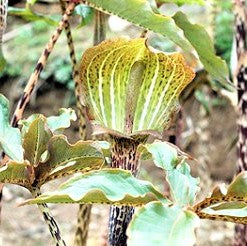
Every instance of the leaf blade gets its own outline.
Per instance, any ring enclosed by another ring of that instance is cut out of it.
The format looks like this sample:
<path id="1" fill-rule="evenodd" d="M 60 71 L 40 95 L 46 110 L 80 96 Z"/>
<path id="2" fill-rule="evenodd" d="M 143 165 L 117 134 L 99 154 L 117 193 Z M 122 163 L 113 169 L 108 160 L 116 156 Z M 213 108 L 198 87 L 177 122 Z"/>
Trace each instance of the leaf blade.
<path id="1" fill-rule="evenodd" d="M 169 207 L 159 202 L 151 202 L 144 207 L 140 208 L 135 214 L 128 228 L 127 234 L 128 236 L 128 245 L 133 246 L 143 245 L 144 246 L 161 246 L 165 245 L 169 246 L 180 245 L 186 245 L 190 246 L 194 245 L 195 241 L 195 236 L 194 231 L 197 226 L 198 228 L 199 221 L 198 217 L 193 212 L 189 211 L 185 211 L 180 208 L 176 207 Z"/>
<path id="2" fill-rule="evenodd" d="M 131 173 L 124 170 L 109 169 L 105 169 L 98 171 L 92 171 L 86 174 L 82 174 L 75 177 L 60 186 L 56 192 L 43 193 L 40 197 L 27 201 L 26 203 L 30 204 L 46 202 L 51 203 L 63 202 L 70 203 L 103 203 L 120 205 L 121 204 L 125 204 L 135 206 L 144 204 L 154 200 L 161 200 L 164 202 L 168 202 L 168 200 L 164 198 L 162 194 L 153 187 L 151 183 L 139 180 L 132 176 Z"/>

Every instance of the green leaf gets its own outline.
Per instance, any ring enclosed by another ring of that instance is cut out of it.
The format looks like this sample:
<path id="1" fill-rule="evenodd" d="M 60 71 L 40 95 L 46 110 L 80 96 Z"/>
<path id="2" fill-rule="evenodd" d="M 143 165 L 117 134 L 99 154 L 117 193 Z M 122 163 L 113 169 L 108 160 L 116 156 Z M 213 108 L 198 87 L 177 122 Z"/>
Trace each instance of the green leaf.
<path id="1" fill-rule="evenodd" d="M 126 124 L 128 127 L 128 132 L 133 132 L 137 134 L 147 130 L 161 131 L 168 127 L 172 116 L 178 110 L 178 99 L 179 95 L 186 85 L 190 83 L 194 76 L 193 71 L 185 64 L 183 56 L 177 53 L 169 55 L 153 52 L 146 47 L 146 39 L 140 39 L 128 40 L 124 39 L 116 39 L 103 42 L 97 46 L 89 49 L 85 52 L 82 58 L 80 67 L 81 77 L 83 84 L 83 91 L 85 102 L 89 109 L 89 119 L 94 120 L 102 126 L 122 133 L 126 133 Z"/>
<path id="2" fill-rule="evenodd" d="M 224 85 L 228 87 L 230 86 L 228 76 L 229 78 L 229 74 L 227 66 L 224 60 L 217 56 L 215 54 L 214 46 L 209 35 L 203 27 L 197 24 L 191 24 L 184 13 L 178 12 L 172 17 L 175 21 L 177 26 L 183 30 L 185 36 L 190 42 L 197 52 L 200 60 L 204 66 L 206 70 L 210 73 L 211 76 L 219 81 Z"/>
<path id="3" fill-rule="evenodd" d="M 174 206 L 170 207 L 159 202 L 152 202 L 141 208 L 136 212 L 128 228 L 127 234 L 128 236 L 128 246 L 140 246 L 138 245 L 146 246 L 168 246 L 183 245 L 190 246 L 194 245 L 195 241 L 195 229 L 199 224 L 199 219 L 196 214 L 190 211 L 182 210 L 184 209 Z"/>
<path id="4" fill-rule="evenodd" d="M 148 202 L 160 200 L 167 204 L 168 201 L 161 193 L 154 188 L 152 184 L 146 181 L 142 181 L 132 176 L 130 172 L 118 169 L 105 169 L 98 171 L 92 171 L 88 173 L 79 175 L 71 179 L 60 186 L 57 191 L 44 193 L 35 199 L 28 200 L 26 203 L 30 204 L 41 203 L 103 203 L 120 205 L 122 204 L 126 205 L 139 206 L 148 203 Z"/>
<path id="5" fill-rule="evenodd" d="M 77 117 L 76 118 L 76 114 L 74 110 L 70 108 L 66 109 L 67 108 L 63 108 L 59 109 L 59 116 L 51 116 L 47 118 L 47 124 L 49 128 L 52 132 L 66 128 L 69 128 L 71 124 L 71 121 L 76 121 Z"/>
<path id="6" fill-rule="evenodd" d="M 127 0 L 123 1 L 115 0 L 101 1 L 103 0 L 88 0 L 87 2 L 93 6 L 110 14 L 116 15 L 126 20 L 144 28 L 161 34 L 165 36 L 171 40 L 186 51 L 190 51 L 191 47 L 187 40 L 183 36 L 181 31 L 176 25 L 171 17 L 158 14 L 154 13 L 148 1 L 132 0 Z"/>
<path id="7" fill-rule="evenodd" d="M 58 22 L 41 14 L 38 14 L 33 12 L 28 8 L 23 9 L 25 8 L 8 7 L 8 14 L 21 17 L 22 18 L 28 21 L 43 21 L 50 25 L 55 26 L 59 25 L 58 24 Z"/>
<path id="8" fill-rule="evenodd" d="M 101 168 L 104 163 L 104 157 L 100 149 L 96 148 L 96 147 L 92 141 L 79 141 L 74 144 L 69 144 L 65 136 L 61 135 L 56 135 L 51 138 L 48 144 L 48 158 L 46 162 L 42 163 L 37 167 L 36 174 L 40 184 L 42 184 L 47 181 L 80 171 L 80 172 L 98 169 Z"/>
<path id="9" fill-rule="evenodd" d="M 243 198 L 247 203 L 247 171 L 246 171 L 239 173 L 231 183 L 228 188 L 228 190 L 226 196 L 228 197 L 232 197 Z"/>
<path id="10" fill-rule="evenodd" d="M 92 21 L 94 12 L 92 8 L 83 4 L 80 4 L 75 7 L 75 11 L 74 11 L 77 15 L 81 16 L 81 21 L 78 27 L 76 28 L 79 28 L 86 25 Z"/>
<path id="11" fill-rule="evenodd" d="M 191 176 L 190 172 L 190 168 L 188 164 L 184 162 L 183 163 L 177 166 L 176 169 L 167 172 L 166 177 L 167 181 L 168 181 L 173 202 L 178 205 L 184 206 L 185 205 L 191 205 L 195 202 L 196 194 L 199 190 L 199 178 L 195 178 Z"/>
<path id="12" fill-rule="evenodd" d="M 178 5 L 179 6 L 186 4 L 192 4 L 205 5 L 205 0 L 157 0 L 157 3 L 174 3 Z"/>
<path id="13" fill-rule="evenodd" d="M 170 170 L 174 169 L 177 163 L 177 159 L 178 157 L 176 149 L 174 148 L 170 145 L 164 142 L 158 141 L 153 142 L 155 143 L 143 145 L 147 150 L 149 152 L 152 154 L 152 158 L 156 166 L 157 166 L 167 171 Z"/>
<path id="14" fill-rule="evenodd" d="M 23 136 L 26 133 L 31 123 L 36 119 L 40 117 L 42 117 L 46 119 L 46 122 L 48 127 L 53 133 L 57 131 L 58 132 L 65 128 L 69 128 L 71 124 L 71 121 L 75 121 L 76 119 L 76 115 L 74 110 L 70 108 L 66 109 L 67 108 L 63 108 L 59 109 L 59 115 L 57 116 L 52 116 L 45 118 L 43 115 L 39 114 L 33 114 L 26 119 L 21 120 L 20 123 L 22 125 L 22 129 L 21 131 Z"/>
<path id="15" fill-rule="evenodd" d="M 239 223 L 243 223 L 247 224 L 247 214 L 246 216 L 247 210 L 247 170 L 238 174 L 234 179 L 227 189 L 224 185 L 217 186 L 213 191 L 211 196 L 205 199 L 199 203 L 193 206 L 194 211 L 198 214 L 204 218 L 222 220 L 222 218 L 227 221 L 228 220 L 232 222 Z"/>
<path id="16" fill-rule="evenodd" d="M 11 160 L 5 165 L 1 167 L 0 168 L 0 183 L 8 183 L 15 184 L 23 186 L 27 188 L 31 186 L 31 184 L 30 171 L 29 173 L 30 167 L 31 167 L 29 162 L 28 161 L 20 162 L 16 162 Z"/>
<path id="17" fill-rule="evenodd" d="M 24 158 L 28 160 L 31 164 L 32 165 L 36 167 L 39 164 L 41 156 L 45 151 L 47 147 L 48 140 L 52 137 L 52 133 L 47 129 L 46 128 L 45 123 L 46 119 L 41 115 L 39 115 L 38 118 L 33 121 L 30 125 L 27 132 L 24 136 L 23 140 L 24 154 Z"/>
<path id="18" fill-rule="evenodd" d="M 221 82 L 226 86 L 229 87 L 228 83 L 228 71 L 226 63 L 221 58 L 216 56 L 211 39 L 204 28 L 199 25 L 194 25 L 190 23 L 185 15 L 181 12 L 179 12 L 172 17 L 166 16 L 153 12 L 152 8 L 148 1 L 130 0 L 121 1 L 117 0 L 110 0 L 106 1 L 98 0 L 88 0 L 87 2 L 93 6 L 108 13 L 116 15 L 146 29 L 151 30 L 166 37 L 182 48 L 185 52 L 191 52 L 191 44 L 198 54 L 200 60 L 203 64 L 206 70 L 215 78 Z M 180 34 L 182 29 L 184 36 Z"/>
<path id="19" fill-rule="evenodd" d="M 205 212 L 204 213 L 216 215 L 222 215 L 238 217 L 247 217 L 247 204 L 243 202 L 226 202 L 228 203 L 219 204 L 221 205 L 212 206 L 201 211 Z"/>
<path id="20" fill-rule="evenodd" d="M 9 157 L 14 160 L 21 162 L 23 161 L 23 149 L 21 143 L 21 135 L 19 129 L 11 127 L 9 123 L 9 103 L 7 99 L 1 94 L 0 95 L 0 146 Z"/>

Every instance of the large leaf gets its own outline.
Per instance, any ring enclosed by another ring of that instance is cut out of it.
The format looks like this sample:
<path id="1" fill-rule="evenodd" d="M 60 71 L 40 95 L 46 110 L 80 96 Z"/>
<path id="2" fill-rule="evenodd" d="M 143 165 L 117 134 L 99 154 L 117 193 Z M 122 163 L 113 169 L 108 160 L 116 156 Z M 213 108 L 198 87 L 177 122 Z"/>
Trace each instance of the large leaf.
<path id="1" fill-rule="evenodd" d="M 168 246 L 183 245 L 190 246 L 194 245 L 195 241 L 195 229 L 199 224 L 199 220 L 196 214 L 192 213 L 194 212 L 184 210 L 178 207 L 171 207 L 163 204 L 159 202 L 152 202 L 141 208 L 136 212 L 128 228 L 127 234 L 128 236 L 128 246 L 140 246 L 138 245 L 146 246 Z"/>
<path id="2" fill-rule="evenodd" d="M 161 34 L 167 37 L 179 46 L 188 51 L 190 51 L 191 47 L 188 42 L 183 36 L 181 31 L 176 25 L 171 17 L 158 14 L 154 13 L 148 1 L 144 0 L 140 1 L 141 0 L 124 0 L 126 1 L 112 0 L 105 1 L 99 0 L 88 0 L 87 2 L 92 5 L 92 6 L 105 11 L 108 13 L 116 15 L 146 29 L 148 29 Z"/>
<path id="3" fill-rule="evenodd" d="M 45 123 L 46 119 L 40 115 L 38 118 L 33 121 L 29 127 L 27 132 L 24 136 L 23 140 L 24 154 L 24 158 L 29 161 L 31 165 L 36 166 L 39 164 L 41 156 L 45 151 L 47 147 L 48 140 L 52 137 L 52 133 L 47 129 L 46 130 Z"/>
<path id="4" fill-rule="evenodd" d="M 9 103 L 7 99 L 1 94 L 0 95 L 0 146 L 9 157 L 14 160 L 21 162 L 23 161 L 23 149 L 21 143 L 21 135 L 19 129 L 11 127 L 9 123 Z"/>
<path id="5" fill-rule="evenodd" d="M 44 163 L 40 163 L 36 170 L 36 174 L 40 184 L 41 184 L 52 179 L 60 177 L 65 175 L 74 173 L 80 171 L 88 171 L 94 169 L 99 169 L 104 163 L 104 157 L 100 149 L 91 141 L 79 141 L 74 144 L 69 144 L 65 136 L 61 135 L 58 135 L 51 138 L 48 144 L 48 159 Z"/>
<path id="6" fill-rule="evenodd" d="M 168 201 L 161 193 L 154 188 L 152 184 L 146 181 L 142 181 L 132 176 L 130 172 L 118 169 L 105 169 L 98 171 L 93 171 L 86 174 L 81 174 L 71 179 L 60 186 L 57 191 L 44 193 L 35 199 L 28 200 L 26 203 L 30 204 L 41 203 L 103 203 L 121 205 L 119 204 L 128 205 L 139 206 L 152 201 L 162 200 L 165 204 Z"/>
<path id="7" fill-rule="evenodd" d="M 83 90 L 85 97 L 85 101 L 89 109 L 89 118 L 94 119 L 103 126 L 122 133 L 126 131 L 126 125 L 130 132 L 136 132 L 148 130 L 161 130 L 168 127 L 172 116 L 178 109 L 178 96 L 187 84 L 190 83 L 194 76 L 193 71 L 185 64 L 183 56 L 177 53 L 168 55 L 161 53 L 157 53 L 153 52 L 146 47 L 145 39 L 136 39 L 132 40 L 120 39 L 103 42 L 99 45 L 89 49 L 83 55 L 80 67 Z"/>
<path id="8" fill-rule="evenodd" d="M 190 168 L 188 164 L 184 162 L 183 163 L 179 165 L 172 171 L 168 171 L 166 175 L 166 178 L 169 184 L 171 195 L 175 204 L 183 206 L 184 205 L 191 205 L 195 202 L 196 195 L 199 190 L 199 178 L 195 178 L 191 176 L 190 172 Z"/>
<path id="9" fill-rule="evenodd" d="M 173 17 L 176 23 L 184 32 L 185 37 L 188 39 L 198 53 L 200 60 L 203 64 L 205 68 L 212 76 L 214 78 L 218 80 L 227 86 L 228 78 L 229 74 L 226 62 L 219 57 L 215 55 L 214 45 L 210 37 L 206 31 L 201 25 L 195 24 L 191 24 L 184 13 L 178 11 Z"/>
<path id="10" fill-rule="evenodd" d="M 30 172 L 31 168 L 30 164 L 28 161 L 20 162 L 21 163 L 17 162 L 11 160 L 5 165 L 0 168 L 0 183 L 6 183 L 17 184 L 28 188 L 31 187 L 32 179 L 32 173 Z"/>
<path id="11" fill-rule="evenodd" d="M 212 42 L 209 36 L 203 27 L 198 25 L 194 25 L 189 22 L 184 14 L 180 12 L 175 15 L 176 16 L 170 17 L 153 12 L 151 5 L 147 0 L 139 1 L 141 0 L 128 0 L 124 1 L 114 0 L 103 1 L 101 0 L 87 0 L 91 5 L 104 11 L 118 16 L 144 28 L 155 32 L 161 34 L 169 39 L 186 51 L 190 51 L 190 45 L 188 45 L 188 41 L 190 42 L 198 54 L 201 61 L 208 72 L 214 77 L 225 84 L 227 80 L 228 72 L 225 62 L 215 55 Z M 183 30 L 185 38 L 181 35 L 181 30 Z"/>
<path id="12" fill-rule="evenodd" d="M 142 146 L 142 149 L 146 149 L 152 156 L 152 158 L 156 166 L 161 168 L 166 171 L 166 178 L 169 184 L 172 198 L 174 202 L 178 205 L 192 205 L 195 199 L 197 193 L 199 189 L 198 185 L 200 180 L 191 176 L 190 172 L 190 168 L 188 164 L 184 162 L 184 159 L 188 158 L 188 156 L 177 148 L 168 143 L 160 141 L 156 141 L 151 144 L 146 144 Z"/>

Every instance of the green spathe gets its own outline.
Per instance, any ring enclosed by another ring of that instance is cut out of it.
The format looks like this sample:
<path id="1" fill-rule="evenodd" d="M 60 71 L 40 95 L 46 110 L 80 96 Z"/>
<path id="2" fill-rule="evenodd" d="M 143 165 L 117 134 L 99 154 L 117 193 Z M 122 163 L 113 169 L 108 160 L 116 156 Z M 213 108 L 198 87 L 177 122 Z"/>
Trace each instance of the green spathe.
<path id="1" fill-rule="evenodd" d="M 186 85 L 190 83 L 194 76 L 194 72 L 186 65 L 183 56 L 177 53 L 172 54 L 158 53 L 151 51 L 146 45 L 146 40 L 141 38 L 132 40 L 121 39 L 105 41 L 98 45 L 87 50 L 83 55 L 80 66 L 80 75 L 82 83 L 82 92 L 88 111 L 89 118 L 98 124 L 109 129 L 117 131 L 121 133 L 138 133 L 151 130 L 158 131 L 168 127 L 173 114 L 178 110 L 178 96 Z"/>

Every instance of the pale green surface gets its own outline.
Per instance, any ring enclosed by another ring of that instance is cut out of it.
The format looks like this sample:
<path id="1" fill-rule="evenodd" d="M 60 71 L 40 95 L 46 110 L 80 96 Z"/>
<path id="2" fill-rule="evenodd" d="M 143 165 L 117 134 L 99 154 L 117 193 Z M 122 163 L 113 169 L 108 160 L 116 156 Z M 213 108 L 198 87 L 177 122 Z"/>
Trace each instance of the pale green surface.
<path id="1" fill-rule="evenodd" d="M 199 222 L 199 218 L 193 212 L 184 210 L 178 207 L 170 207 L 159 202 L 152 202 L 139 209 L 135 214 L 128 228 L 127 234 L 128 236 L 128 246 L 174 246 L 183 245 L 190 246 L 194 245 L 195 241 L 195 235 L 194 231 L 196 227 L 198 227 Z"/>
<path id="2" fill-rule="evenodd" d="M 157 166 L 167 171 L 168 170 L 173 170 L 176 164 L 178 156 L 177 153 L 176 149 L 172 147 L 168 144 L 164 142 L 160 141 L 156 141 L 153 143 L 144 145 L 148 152 L 149 152 L 152 154 L 152 158 L 156 166 Z"/>
<path id="3" fill-rule="evenodd" d="M 23 150 L 21 140 L 21 135 L 19 129 L 11 127 L 9 123 L 9 103 L 7 99 L 1 94 L 0 95 L 0 146 L 9 157 L 14 160 L 21 162 L 23 161 Z"/>
<path id="4" fill-rule="evenodd" d="M 123 204 L 137 206 L 153 201 L 161 200 L 165 203 L 169 201 L 157 190 L 156 190 L 150 182 L 139 180 L 132 176 L 130 172 L 124 170 L 108 169 L 104 169 L 99 171 L 92 171 L 86 174 L 79 175 L 71 179 L 60 186 L 57 191 L 44 193 L 36 199 L 29 200 L 27 204 L 44 203 L 42 202 L 49 203 L 98 203 L 119 204 Z"/>
<path id="5" fill-rule="evenodd" d="M 71 121 L 75 121 L 77 117 L 76 116 L 75 111 L 70 108 L 62 108 L 58 110 L 60 111 L 59 112 L 58 116 L 56 116 L 44 117 L 43 115 L 39 114 L 33 114 L 26 119 L 20 120 L 20 124 L 22 125 L 22 130 L 21 130 L 23 135 L 26 133 L 31 123 L 36 119 L 40 117 L 42 117 L 44 118 L 46 122 L 48 127 L 53 133 L 57 131 L 58 132 L 66 128 L 69 128 L 71 124 Z"/>
<path id="6" fill-rule="evenodd" d="M 177 166 L 174 170 L 170 171 L 167 172 L 166 178 L 170 186 L 170 190 L 173 202 L 178 205 L 182 206 L 187 205 L 193 205 L 194 202 L 196 197 L 197 192 L 200 190 L 199 185 L 199 178 L 195 178 L 191 176 L 190 169 L 189 165 L 187 163 L 183 162 L 183 163 Z"/>

